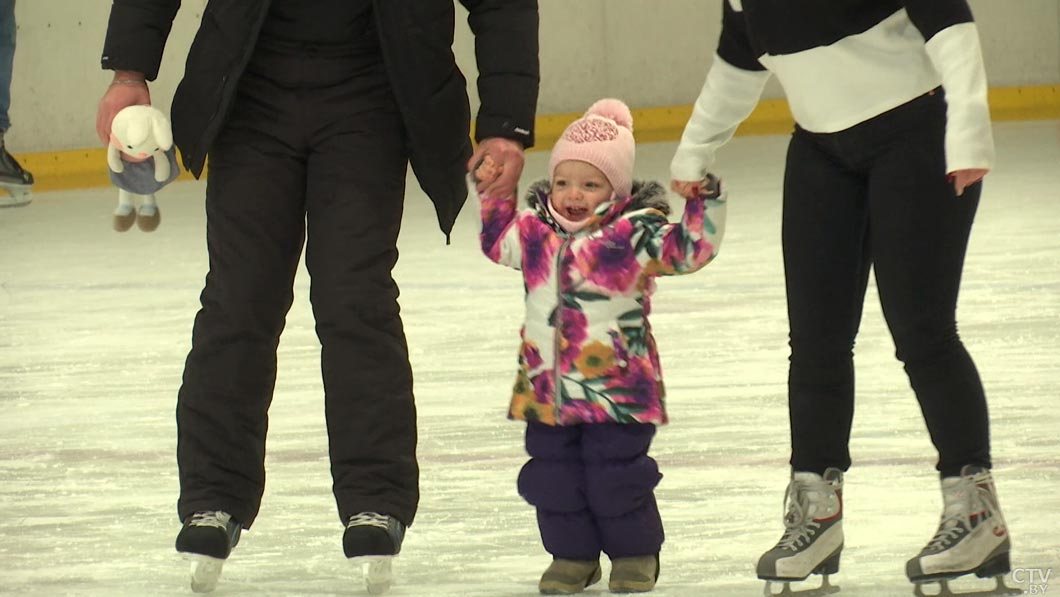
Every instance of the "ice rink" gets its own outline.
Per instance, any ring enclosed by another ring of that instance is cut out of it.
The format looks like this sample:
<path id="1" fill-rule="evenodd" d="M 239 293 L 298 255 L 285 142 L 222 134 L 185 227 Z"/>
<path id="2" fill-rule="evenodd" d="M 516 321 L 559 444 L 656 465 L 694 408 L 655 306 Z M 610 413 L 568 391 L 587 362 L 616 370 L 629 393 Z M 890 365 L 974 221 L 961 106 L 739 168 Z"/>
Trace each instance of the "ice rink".
<path id="1" fill-rule="evenodd" d="M 40 193 L 29 207 L 0 211 L 0 593 L 19 595 L 189 596 L 187 565 L 173 550 L 177 532 L 174 403 L 206 268 L 203 182 L 178 182 L 158 194 L 163 220 L 158 232 L 115 233 L 109 224 L 117 193 L 112 188 Z M 739 137 L 722 151 L 717 169 L 730 188 L 729 223 L 719 259 L 696 275 L 660 280 L 652 322 L 661 350 L 672 424 L 660 431 L 652 451 L 665 476 L 657 491 L 667 533 L 657 597 L 760 596 L 754 561 L 779 539 L 789 446 L 786 402 L 787 333 L 779 236 L 780 186 L 786 136 Z M 537 537 L 533 511 L 516 493 L 515 478 L 524 460 L 521 425 L 504 419 L 514 374 L 523 287 L 518 274 L 490 263 L 478 252 L 476 210 L 466 207 L 447 247 L 428 201 L 410 177 L 397 277 L 414 370 L 420 433 L 422 507 L 396 564 L 395 597 L 528 597 L 537 594 L 536 582 L 549 560 Z M 968 254 L 958 316 L 962 336 L 978 366 L 990 400 L 996 480 L 1013 541 L 1013 568 L 1028 569 L 1008 581 L 1031 595 L 1060 593 L 1060 125 L 1049 121 L 996 124 L 999 160 L 987 183 Z M 279 353 L 279 374 L 270 420 L 267 488 L 259 518 L 227 562 L 217 595 L 364 595 L 359 573 L 342 556 L 340 527 L 331 493 L 317 343 L 308 300 L 309 279 L 303 268 Z M 858 392 L 852 443 L 854 465 L 846 477 L 845 549 L 840 572 L 832 578 L 846 597 L 909 595 L 903 564 L 933 536 L 941 509 L 933 448 L 870 286 L 856 353 Z M 639 145 L 637 177 L 665 180 L 675 143 Z M 529 153 L 523 184 L 545 176 L 546 152 Z M 607 595 L 606 578 L 585 594 Z M 989 586 L 972 580 L 954 583 L 954 589 Z"/>

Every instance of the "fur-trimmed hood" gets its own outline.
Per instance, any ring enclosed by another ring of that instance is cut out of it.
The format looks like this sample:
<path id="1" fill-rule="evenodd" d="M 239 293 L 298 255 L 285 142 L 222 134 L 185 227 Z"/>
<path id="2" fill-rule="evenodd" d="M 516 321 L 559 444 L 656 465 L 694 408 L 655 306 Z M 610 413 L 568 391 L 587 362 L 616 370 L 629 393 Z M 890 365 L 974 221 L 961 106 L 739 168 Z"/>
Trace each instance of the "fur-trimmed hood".
<path id="1" fill-rule="evenodd" d="M 654 209 L 668 216 L 671 211 L 665 188 L 656 181 L 633 181 L 631 197 L 606 202 L 597 207 L 592 217 L 597 220 L 587 228 L 592 228 L 605 225 L 617 217 L 627 212 L 645 209 Z M 550 180 L 542 179 L 532 184 L 526 194 L 527 205 L 536 212 L 541 219 L 547 222 L 555 228 L 560 229 L 559 225 L 550 214 L 547 208 L 550 192 Z"/>

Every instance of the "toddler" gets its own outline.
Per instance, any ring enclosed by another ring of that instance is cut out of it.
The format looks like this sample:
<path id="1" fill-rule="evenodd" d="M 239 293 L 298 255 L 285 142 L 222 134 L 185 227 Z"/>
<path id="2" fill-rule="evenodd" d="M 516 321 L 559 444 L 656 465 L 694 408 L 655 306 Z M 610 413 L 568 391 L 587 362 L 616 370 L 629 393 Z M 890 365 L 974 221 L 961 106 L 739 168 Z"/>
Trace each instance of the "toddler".
<path id="1" fill-rule="evenodd" d="M 632 181 L 635 149 L 630 109 L 618 99 L 603 99 L 592 105 L 583 117 L 569 125 L 551 152 L 548 180 L 533 184 L 528 193 L 526 210 L 517 211 L 515 198 L 480 197 L 482 225 L 480 239 L 483 252 L 494 262 L 523 271 L 526 317 L 520 333 L 519 367 L 508 418 L 527 421 L 525 444 L 530 458 L 519 474 L 518 491 L 535 508 L 543 546 L 554 558 L 538 583 L 541 594 L 574 594 L 601 579 L 600 552 L 612 560 L 609 588 L 612 592 L 647 592 L 654 588 L 659 572 L 659 552 L 665 536 L 653 492 L 662 475 L 648 451 L 657 426 L 667 422 L 659 357 L 648 320 L 656 276 L 694 273 L 715 258 L 722 236 L 726 205 L 719 180 L 710 175 L 702 184 L 674 187 L 687 198 L 680 223 L 668 223 L 669 206 L 664 188 L 658 183 Z M 474 174 L 482 181 L 498 176 L 497 167 L 487 158 Z"/>

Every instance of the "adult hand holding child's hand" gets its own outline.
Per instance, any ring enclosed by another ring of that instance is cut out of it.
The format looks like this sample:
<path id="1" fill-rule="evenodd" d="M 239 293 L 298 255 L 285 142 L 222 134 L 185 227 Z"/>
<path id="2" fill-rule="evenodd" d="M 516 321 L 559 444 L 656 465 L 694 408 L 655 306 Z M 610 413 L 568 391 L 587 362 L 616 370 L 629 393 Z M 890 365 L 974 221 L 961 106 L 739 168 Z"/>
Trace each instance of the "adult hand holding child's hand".
<path id="1" fill-rule="evenodd" d="M 503 138 L 490 138 L 482 140 L 468 163 L 468 170 L 475 174 L 477 181 L 476 190 L 480 195 L 497 198 L 516 198 L 516 186 L 523 169 L 525 158 L 523 148 L 518 142 Z M 489 180 L 479 177 L 476 173 L 485 164 L 487 159 L 490 159 L 493 177 Z"/>

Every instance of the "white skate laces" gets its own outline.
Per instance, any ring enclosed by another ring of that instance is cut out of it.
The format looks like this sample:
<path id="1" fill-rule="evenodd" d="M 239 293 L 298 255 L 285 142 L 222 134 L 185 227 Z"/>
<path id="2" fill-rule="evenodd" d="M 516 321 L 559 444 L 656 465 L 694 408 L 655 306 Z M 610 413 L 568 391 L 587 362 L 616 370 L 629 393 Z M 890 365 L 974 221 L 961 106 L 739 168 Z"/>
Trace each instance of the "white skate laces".
<path id="1" fill-rule="evenodd" d="M 351 516 L 347 524 L 347 528 L 361 526 L 371 526 L 380 528 L 384 530 L 388 530 L 389 524 L 389 516 L 373 512 L 362 512 Z"/>
<path id="2" fill-rule="evenodd" d="M 242 527 L 225 511 L 198 511 L 189 516 L 177 538 L 176 545 L 177 551 L 190 561 L 190 582 L 192 591 L 199 593 L 212 592 L 217 585 L 220 578 L 223 566 L 233 547 L 238 543 Z"/>
<path id="3" fill-rule="evenodd" d="M 231 519 L 231 515 L 222 511 L 202 511 L 193 514 L 188 524 L 189 526 L 204 527 L 215 527 L 227 531 L 227 525 Z"/>
<path id="4" fill-rule="evenodd" d="M 993 524 L 993 534 L 1005 533 L 1005 526 L 996 497 L 990 486 L 991 480 L 989 472 L 982 472 L 973 476 L 947 478 L 942 480 L 942 488 L 945 504 L 939 528 L 927 546 L 926 550 L 938 552 L 949 548 L 980 524 Z"/>
<path id="5" fill-rule="evenodd" d="M 789 484 L 784 499 L 786 513 L 784 517 L 785 532 L 775 548 L 797 551 L 810 542 L 822 525 L 816 519 L 829 518 L 839 513 L 840 507 L 839 498 L 835 488 L 828 482 L 816 475 L 809 476 L 805 473 L 796 473 Z"/>
<path id="6" fill-rule="evenodd" d="M 404 535 L 404 525 L 392 516 L 368 511 L 355 514 L 349 517 L 343 539 L 344 552 L 349 561 L 361 570 L 363 580 L 370 595 L 378 595 L 386 592 L 390 589 L 393 577 L 391 561 L 399 553 Z"/>

